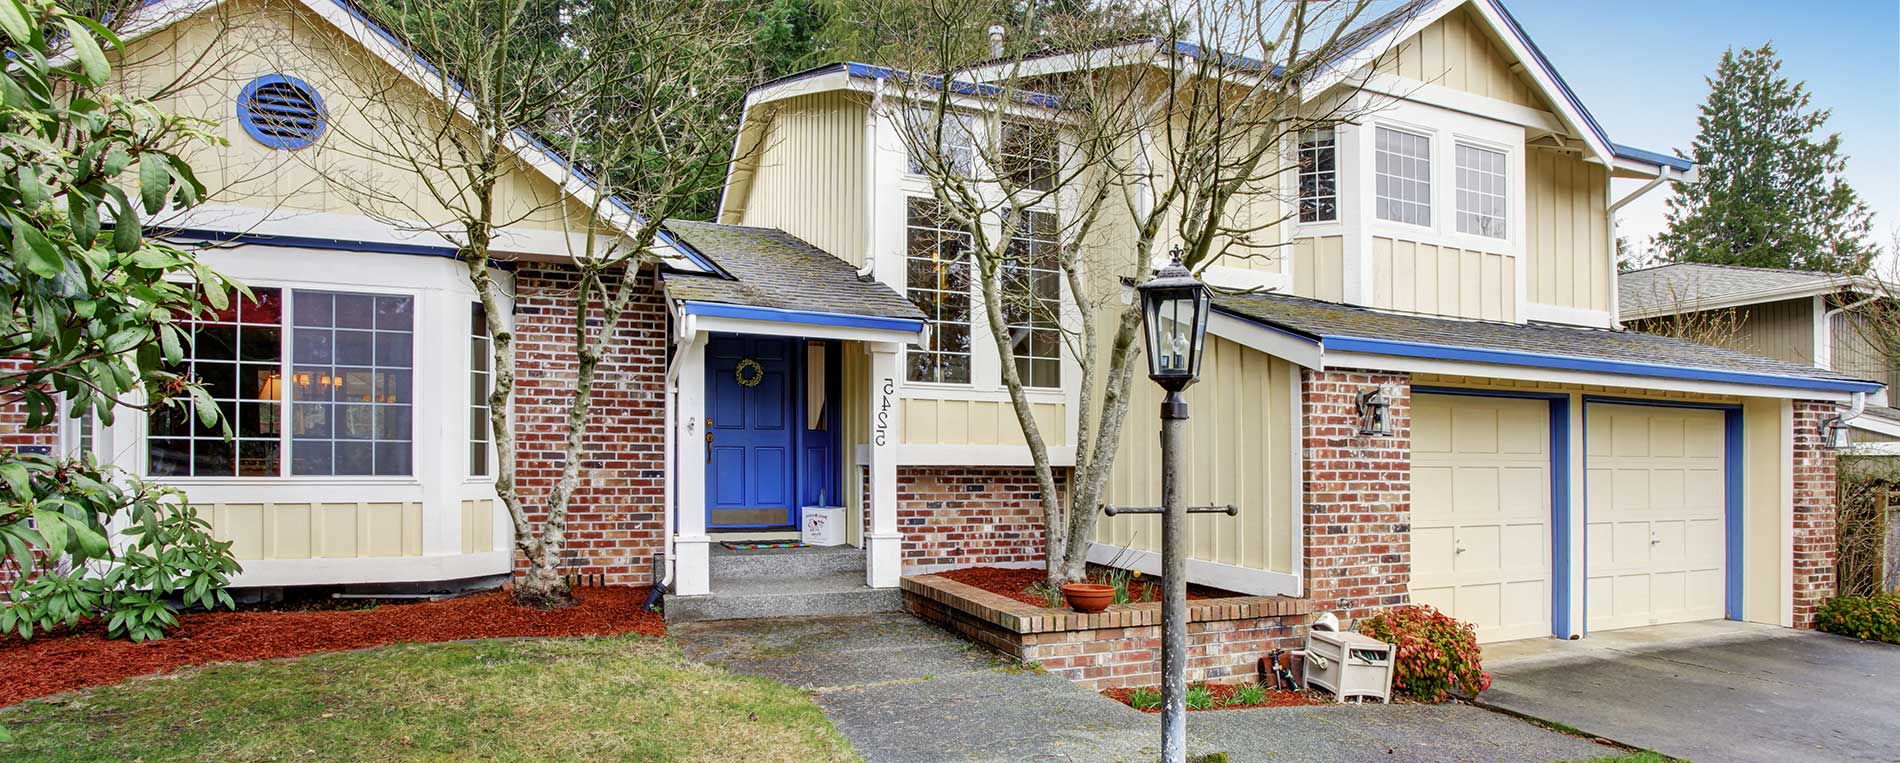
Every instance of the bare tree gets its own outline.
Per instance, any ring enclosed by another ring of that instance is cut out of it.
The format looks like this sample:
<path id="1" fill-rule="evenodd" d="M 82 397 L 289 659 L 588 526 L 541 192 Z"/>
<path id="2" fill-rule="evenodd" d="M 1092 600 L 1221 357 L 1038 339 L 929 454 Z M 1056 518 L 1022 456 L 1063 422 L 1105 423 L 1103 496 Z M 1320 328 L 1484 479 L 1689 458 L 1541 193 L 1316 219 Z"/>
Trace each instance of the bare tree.
<path id="1" fill-rule="evenodd" d="M 366 214 L 452 240 L 485 309 L 494 369 L 488 421 L 499 462 L 496 491 L 514 525 L 514 544 L 527 566 L 514 587 L 518 602 L 537 607 L 559 606 L 571 598 L 560 568 L 571 499 L 583 476 L 585 443 L 598 368 L 641 289 L 637 272 L 652 262 L 663 222 L 723 181 L 733 119 L 728 103 L 698 94 L 741 91 L 745 69 L 737 54 L 747 36 L 738 4 L 651 0 L 378 0 L 369 7 L 403 37 L 402 47 L 426 60 L 390 76 L 387 67 L 368 60 L 342 66 L 334 73 L 368 96 L 350 119 L 336 119 L 340 140 L 328 150 L 358 161 L 311 160 Z M 515 482 L 517 450 L 508 401 L 515 382 L 514 345 L 493 273 L 498 241 L 529 221 L 557 221 L 579 281 L 570 294 L 575 380 L 564 414 L 561 472 L 550 490 L 530 507 Z M 565 157 L 558 181 L 572 194 L 522 203 L 499 192 L 508 174 L 531 171 L 528 163 L 550 146 Z M 378 173 L 392 171 L 419 176 L 425 192 L 418 199 L 378 182 Z"/>
<path id="2" fill-rule="evenodd" d="M 911 20 L 902 39 L 881 44 L 899 70 L 888 110 L 912 157 L 913 171 L 929 179 L 940 236 L 938 261 L 954 271 L 966 254 L 1008 395 L 1032 457 L 1044 519 L 1048 583 L 1081 580 L 1120 442 L 1135 372 L 1141 364 L 1140 309 L 1122 298 L 1125 285 L 1146 278 L 1170 248 L 1191 271 L 1280 258 L 1287 243 L 1282 226 L 1300 213 L 1294 182 L 1300 137 L 1350 122 L 1384 104 L 1363 94 L 1352 77 L 1315 99 L 1306 90 L 1323 77 L 1340 75 L 1337 59 L 1418 8 L 1413 2 L 1373 22 L 1366 17 L 1371 0 L 1248 2 L 1241 0 L 1130 0 L 1091 5 L 1029 26 L 1044 31 L 1032 41 L 991 40 L 991 20 L 1009 17 L 1010 4 L 930 0 L 901 4 Z M 1038 340 L 1053 335 L 1078 368 L 1081 404 L 1074 464 L 1064 486 L 1029 398 L 1048 354 Z M 912 360 L 928 376 L 955 362 L 966 338 L 941 328 Z"/>
<path id="3" fill-rule="evenodd" d="M 1657 316 L 1629 321 L 1626 326 L 1629 330 L 1665 336 L 1713 346 L 1732 347 L 1745 325 L 1746 317 L 1738 308 L 1704 308 L 1698 295 L 1685 292 L 1673 282 L 1666 282 L 1664 296 L 1669 312 Z"/>

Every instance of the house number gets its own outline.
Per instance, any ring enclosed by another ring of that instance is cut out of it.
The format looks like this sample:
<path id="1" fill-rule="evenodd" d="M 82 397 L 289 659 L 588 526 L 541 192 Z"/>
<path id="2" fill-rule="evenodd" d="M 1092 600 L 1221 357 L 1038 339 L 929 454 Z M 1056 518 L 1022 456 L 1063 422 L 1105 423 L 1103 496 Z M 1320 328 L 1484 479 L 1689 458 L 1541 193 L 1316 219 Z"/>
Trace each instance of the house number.
<path id="1" fill-rule="evenodd" d="M 890 420 L 891 398 L 894 393 L 894 380 L 890 378 L 885 378 L 882 383 L 879 407 L 876 414 L 876 421 L 874 441 L 875 446 L 882 446 L 887 445 Z"/>

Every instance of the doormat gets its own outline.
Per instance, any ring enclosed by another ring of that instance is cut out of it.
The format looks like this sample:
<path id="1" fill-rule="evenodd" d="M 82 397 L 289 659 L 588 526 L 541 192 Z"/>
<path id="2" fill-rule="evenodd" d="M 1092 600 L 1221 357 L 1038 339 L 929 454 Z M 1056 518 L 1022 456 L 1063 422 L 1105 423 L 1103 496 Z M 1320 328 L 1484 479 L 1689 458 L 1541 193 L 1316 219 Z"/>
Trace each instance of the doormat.
<path id="1" fill-rule="evenodd" d="M 739 541 L 720 541 L 721 545 L 730 550 L 794 549 L 808 547 L 805 543 L 798 541 L 759 541 L 755 542 Z"/>

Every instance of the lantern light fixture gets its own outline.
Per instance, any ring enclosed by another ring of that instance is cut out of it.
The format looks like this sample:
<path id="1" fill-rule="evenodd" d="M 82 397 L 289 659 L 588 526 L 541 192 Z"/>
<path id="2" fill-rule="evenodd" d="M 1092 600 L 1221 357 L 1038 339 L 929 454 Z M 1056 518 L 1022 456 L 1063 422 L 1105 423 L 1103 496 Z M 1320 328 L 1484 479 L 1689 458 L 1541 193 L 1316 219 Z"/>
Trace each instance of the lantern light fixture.
<path id="1" fill-rule="evenodd" d="M 1136 287 L 1141 300 L 1151 379 L 1171 393 L 1177 393 L 1197 381 L 1211 302 L 1209 288 L 1193 276 L 1181 261 L 1182 251 L 1178 246 L 1172 252 L 1172 262 L 1163 268 L 1151 279 Z"/>
<path id="2" fill-rule="evenodd" d="M 1365 436 L 1385 437 L 1392 435 L 1392 429 L 1390 409 L 1390 396 L 1383 386 L 1365 389 L 1359 393 L 1356 406 L 1360 421 L 1360 435 Z"/>

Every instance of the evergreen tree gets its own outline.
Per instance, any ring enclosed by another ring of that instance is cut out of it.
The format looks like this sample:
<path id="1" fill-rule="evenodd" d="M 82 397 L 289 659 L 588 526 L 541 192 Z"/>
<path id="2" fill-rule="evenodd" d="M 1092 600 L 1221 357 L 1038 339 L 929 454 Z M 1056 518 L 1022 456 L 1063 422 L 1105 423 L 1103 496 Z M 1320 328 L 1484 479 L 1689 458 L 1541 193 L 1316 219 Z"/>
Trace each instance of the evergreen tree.
<path id="1" fill-rule="evenodd" d="M 1839 153 L 1840 134 L 1822 132 L 1831 111 L 1812 107 L 1805 85 L 1780 75 L 1781 61 L 1770 43 L 1758 49 L 1725 52 L 1710 83 L 1711 91 L 1698 119 L 1699 133 L 1688 156 L 1698 164 L 1699 181 L 1674 184 L 1666 215 L 1668 226 L 1655 240 L 1665 259 L 1676 261 L 1858 273 L 1866 271 L 1876 250 L 1870 239 L 1872 213 L 1841 177 L 1847 158 Z"/>

